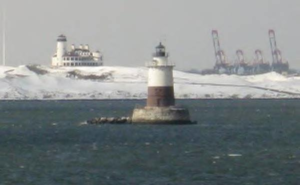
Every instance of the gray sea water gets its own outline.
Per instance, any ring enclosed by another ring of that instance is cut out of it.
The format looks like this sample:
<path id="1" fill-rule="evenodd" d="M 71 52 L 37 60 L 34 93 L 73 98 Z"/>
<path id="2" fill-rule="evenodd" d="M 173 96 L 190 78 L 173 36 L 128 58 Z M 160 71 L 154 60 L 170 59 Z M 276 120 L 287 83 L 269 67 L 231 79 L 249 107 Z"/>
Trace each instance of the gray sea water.
<path id="1" fill-rule="evenodd" d="M 156 126 L 152 125 L 80 125 L 83 121 L 99 116 L 128 116 L 136 105 L 143 105 L 145 101 L 0 101 L 0 185 L 54 185 L 58 184 L 71 185 L 116 185 L 120 184 L 167 185 L 270 185 L 299 185 L 300 178 L 300 100 L 183 100 L 178 103 L 189 107 L 193 120 L 198 121 L 197 125 Z"/>

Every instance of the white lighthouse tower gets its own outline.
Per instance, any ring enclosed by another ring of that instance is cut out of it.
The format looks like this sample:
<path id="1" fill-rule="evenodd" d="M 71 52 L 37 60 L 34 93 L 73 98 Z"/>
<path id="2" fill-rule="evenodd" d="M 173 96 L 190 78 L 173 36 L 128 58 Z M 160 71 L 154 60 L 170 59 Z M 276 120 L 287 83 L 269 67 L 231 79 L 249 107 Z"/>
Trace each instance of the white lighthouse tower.
<path id="1" fill-rule="evenodd" d="M 147 67 L 149 68 L 148 73 L 148 91 L 147 106 L 150 107 L 163 107 L 174 106 L 175 104 L 174 94 L 173 79 L 173 69 L 174 65 L 169 62 L 168 59 L 168 55 L 164 46 L 160 43 L 156 48 L 156 52 L 154 53 L 152 62 L 148 63 Z"/>
<path id="2" fill-rule="evenodd" d="M 58 36 L 57 42 L 56 61 L 58 63 L 62 63 L 64 55 L 67 53 L 67 39 L 65 35 L 62 35 Z"/>
<path id="3" fill-rule="evenodd" d="M 175 106 L 173 74 L 173 69 L 174 65 L 168 61 L 168 54 L 165 47 L 160 43 L 156 48 L 156 50 L 153 56 L 153 60 L 149 63 L 147 63 L 148 71 L 148 92 L 147 103 L 146 107 L 142 108 L 138 108 L 134 109 L 132 117 L 132 122 L 135 123 L 165 124 L 188 124 L 192 123 L 190 120 L 189 112 L 186 108 Z"/>

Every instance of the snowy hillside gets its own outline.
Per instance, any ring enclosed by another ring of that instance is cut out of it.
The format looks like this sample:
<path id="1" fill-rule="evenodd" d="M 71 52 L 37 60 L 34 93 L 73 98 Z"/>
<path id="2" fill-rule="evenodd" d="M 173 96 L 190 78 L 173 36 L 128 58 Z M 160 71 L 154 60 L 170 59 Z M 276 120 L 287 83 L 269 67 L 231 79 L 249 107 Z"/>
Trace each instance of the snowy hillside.
<path id="1" fill-rule="evenodd" d="M 0 99 L 4 100 L 37 99 L 142 99 L 147 97 L 147 68 L 114 67 L 78 67 L 52 68 L 44 66 L 33 66 L 3 67 L 0 67 Z M 177 98 L 300 98 L 300 77 L 287 77 L 274 73 L 252 76 L 218 75 L 200 75 L 187 73 L 178 71 L 174 71 L 175 83 L 175 94 Z"/>

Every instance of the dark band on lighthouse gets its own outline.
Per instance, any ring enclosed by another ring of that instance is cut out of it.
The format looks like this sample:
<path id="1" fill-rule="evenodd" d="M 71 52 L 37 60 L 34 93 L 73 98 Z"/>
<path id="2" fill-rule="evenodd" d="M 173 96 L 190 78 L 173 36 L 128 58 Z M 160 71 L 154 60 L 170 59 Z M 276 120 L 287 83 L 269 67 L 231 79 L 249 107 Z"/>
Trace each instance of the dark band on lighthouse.
<path id="1" fill-rule="evenodd" d="M 173 106 L 175 105 L 174 92 L 174 88 L 172 87 L 149 87 L 148 89 L 148 93 L 147 106 L 152 107 L 164 107 Z"/>

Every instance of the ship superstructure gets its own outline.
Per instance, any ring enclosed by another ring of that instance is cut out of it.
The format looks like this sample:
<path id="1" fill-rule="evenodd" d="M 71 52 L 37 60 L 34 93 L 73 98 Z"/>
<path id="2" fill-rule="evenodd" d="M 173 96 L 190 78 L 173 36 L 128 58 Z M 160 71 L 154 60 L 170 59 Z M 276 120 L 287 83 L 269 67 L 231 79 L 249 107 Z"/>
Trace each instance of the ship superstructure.
<path id="1" fill-rule="evenodd" d="M 102 55 L 100 51 L 91 52 L 88 45 L 80 45 L 78 49 L 73 43 L 71 46 L 71 50 L 67 50 L 67 39 L 65 35 L 60 35 L 57 40 L 57 45 L 56 52 L 52 58 L 52 66 L 55 67 L 61 67 L 65 66 L 65 67 L 86 66 L 102 66 L 103 64 L 103 59 Z"/>

